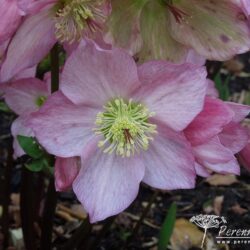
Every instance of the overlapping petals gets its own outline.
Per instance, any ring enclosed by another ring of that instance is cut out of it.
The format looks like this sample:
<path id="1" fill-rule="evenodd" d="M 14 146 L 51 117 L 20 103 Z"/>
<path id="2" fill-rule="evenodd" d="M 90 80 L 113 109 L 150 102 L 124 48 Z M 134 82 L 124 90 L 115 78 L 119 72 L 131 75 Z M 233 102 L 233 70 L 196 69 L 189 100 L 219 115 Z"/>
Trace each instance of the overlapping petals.
<path id="1" fill-rule="evenodd" d="M 247 131 L 240 123 L 248 114 L 250 110 L 249 106 L 233 103 L 220 101 L 212 97 L 207 97 L 203 111 L 198 115 L 185 131 L 185 134 L 192 146 L 196 162 L 196 170 L 197 174 L 206 177 L 212 172 L 216 172 L 224 174 L 229 173 L 236 174 L 240 174 L 240 167 L 234 155 L 240 152 L 246 145 L 249 138 Z"/>

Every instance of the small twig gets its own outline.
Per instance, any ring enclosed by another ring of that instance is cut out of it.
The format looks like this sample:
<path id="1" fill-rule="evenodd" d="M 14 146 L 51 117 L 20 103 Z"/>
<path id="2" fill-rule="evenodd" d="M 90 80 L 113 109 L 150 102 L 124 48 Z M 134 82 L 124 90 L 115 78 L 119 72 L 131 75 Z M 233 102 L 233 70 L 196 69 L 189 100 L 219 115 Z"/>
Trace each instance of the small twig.
<path id="1" fill-rule="evenodd" d="M 53 222 L 57 200 L 57 194 L 55 189 L 54 178 L 51 178 L 50 181 L 47 193 L 45 202 L 43 215 L 41 229 L 42 229 L 41 234 L 41 250 L 51 250 L 52 248 L 52 236 L 53 226 Z"/>
<path id="2" fill-rule="evenodd" d="M 90 241 L 87 247 L 88 248 L 81 248 L 81 250 L 85 250 L 85 249 L 89 250 L 93 250 L 97 249 L 98 246 L 101 241 L 104 237 L 105 235 L 112 225 L 116 218 L 116 216 L 114 216 L 109 218 L 104 222 L 104 226 L 103 227 L 97 236 L 94 240 Z"/>
<path id="3" fill-rule="evenodd" d="M 2 227 L 4 238 L 4 243 L 3 241 L 4 248 L 7 248 L 8 247 L 9 235 L 9 206 L 10 202 L 11 184 L 11 175 L 13 167 L 13 160 L 12 156 L 13 154 L 12 143 L 9 144 L 11 145 L 8 150 L 8 154 L 7 161 L 4 173 L 4 187 L 3 194 L 4 192 L 3 201 L 3 210 L 2 223 Z"/>
<path id="4" fill-rule="evenodd" d="M 147 205 L 143 211 L 140 217 L 132 231 L 132 233 L 130 237 L 128 239 L 125 244 L 125 248 L 124 249 L 128 248 L 127 247 L 132 241 L 136 236 L 137 235 L 140 228 L 144 221 L 144 220 L 146 217 L 149 211 L 150 210 L 153 203 L 159 193 L 159 191 L 155 191 L 151 197 Z"/>
<path id="5" fill-rule="evenodd" d="M 21 185 L 20 195 L 21 197 L 20 203 L 21 211 L 21 216 L 23 235 L 26 249 L 29 250 L 34 250 L 36 249 L 35 240 L 34 219 L 34 211 L 35 213 L 34 204 L 34 194 L 33 177 L 35 175 L 24 167 L 22 168 Z"/>
<path id="6" fill-rule="evenodd" d="M 83 246 L 87 238 L 88 240 L 89 234 L 90 236 L 92 226 L 91 225 L 89 221 L 89 218 L 86 218 L 68 241 L 62 247 L 58 247 L 58 249 L 63 250 L 71 250 L 78 249 L 79 246 Z"/>
<path id="7" fill-rule="evenodd" d="M 51 91 L 52 93 L 58 90 L 59 88 L 59 51 L 58 44 L 55 44 L 51 51 L 50 55 L 51 57 Z"/>
<path id="8" fill-rule="evenodd" d="M 159 191 L 155 191 L 151 197 L 147 205 L 143 211 L 141 216 L 140 217 L 139 221 L 137 222 L 132 232 L 132 237 L 135 237 L 137 234 L 139 230 L 141 225 L 146 217 L 149 211 L 150 210 L 153 203 L 159 193 Z"/>
<path id="9" fill-rule="evenodd" d="M 41 242 L 41 250 L 48 250 L 52 249 L 52 240 L 53 224 L 53 220 L 55 213 L 57 198 L 56 190 L 55 189 L 54 178 L 51 178 L 50 181 L 47 193 L 47 195 L 45 203 L 43 217 L 42 221 Z M 59 50 L 57 42 L 52 49 L 50 54 L 51 58 L 51 93 L 56 92 L 59 88 Z"/>

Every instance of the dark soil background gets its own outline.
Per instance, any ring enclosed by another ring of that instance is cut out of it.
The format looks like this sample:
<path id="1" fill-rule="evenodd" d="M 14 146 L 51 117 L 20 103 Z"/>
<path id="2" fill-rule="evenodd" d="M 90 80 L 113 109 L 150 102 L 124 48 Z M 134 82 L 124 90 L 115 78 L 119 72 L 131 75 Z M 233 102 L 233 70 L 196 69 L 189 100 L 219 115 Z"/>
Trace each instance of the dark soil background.
<path id="1" fill-rule="evenodd" d="M 177 204 L 177 220 L 185 223 L 180 226 L 176 226 L 169 249 L 183 250 L 192 249 L 200 249 L 199 234 L 201 229 L 191 227 L 188 221 L 193 215 L 204 214 L 216 214 L 227 218 L 227 226 L 232 229 L 250 229 L 250 173 L 242 168 L 241 176 L 216 176 L 208 180 L 198 178 L 195 190 L 183 190 L 164 192 L 153 190 L 146 186 L 142 185 L 138 197 L 128 209 L 119 215 L 92 226 L 88 225 L 79 228 L 83 219 L 88 217 L 72 192 L 52 194 L 52 199 L 57 200 L 57 206 L 55 216 L 53 220 L 53 243 L 54 249 L 105 249 L 109 250 L 124 249 L 147 249 L 156 250 L 159 231 L 172 201 Z M 40 174 L 31 173 L 23 167 L 27 157 L 12 161 L 11 156 L 12 152 L 11 147 L 12 141 L 10 131 L 10 125 L 16 115 L 9 112 L 0 112 L 0 214 L 1 218 L 0 249 L 18 250 L 22 248 L 24 238 L 20 234 L 20 228 L 23 227 L 29 242 L 29 249 L 39 249 L 41 245 L 39 239 L 43 225 L 42 216 L 42 210 L 45 205 L 44 200 L 45 194 L 49 184 L 48 178 Z M 208 64 L 210 77 L 214 79 L 216 73 L 220 73 L 222 79 L 230 78 L 228 85 L 230 93 L 230 100 L 237 102 L 250 104 L 250 55 L 246 54 L 237 57 L 223 64 L 214 62 Z M 215 238 L 219 230 L 209 230 L 206 250 L 226 249 L 249 250 L 250 244 L 217 244 Z M 9 231 L 10 239 L 3 238 Z M 2 212 L 8 207 L 9 213 Z M 20 202 L 20 192 L 23 197 Z M 144 220 L 140 219 L 143 214 Z"/>

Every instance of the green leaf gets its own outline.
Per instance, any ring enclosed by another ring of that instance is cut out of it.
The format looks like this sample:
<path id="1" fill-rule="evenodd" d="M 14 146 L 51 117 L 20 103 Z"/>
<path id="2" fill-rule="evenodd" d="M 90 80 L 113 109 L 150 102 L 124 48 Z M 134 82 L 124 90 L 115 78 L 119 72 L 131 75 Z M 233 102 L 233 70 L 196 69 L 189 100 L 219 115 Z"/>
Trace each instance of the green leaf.
<path id="1" fill-rule="evenodd" d="M 172 203 L 170 207 L 167 215 L 164 221 L 160 231 L 158 246 L 158 250 L 166 250 L 168 244 L 174 228 L 176 217 L 176 213 L 177 207 L 175 203 Z"/>
<path id="2" fill-rule="evenodd" d="M 43 150 L 34 137 L 30 137 L 19 135 L 18 134 L 17 139 L 20 145 L 26 154 L 33 158 L 33 159 L 37 159 L 41 158 L 44 154 L 44 152 Z"/>
<path id="3" fill-rule="evenodd" d="M 30 163 L 29 164 L 25 164 L 25 167 L 29 170 L 33 172 L 41 172 L 39 171 L 43 170 L 44 166 L 44 162 L 43 159 L 38 159 L 34 160 Z"/>
<path id="4" fill-rule="evenodd" d="M 230 76 L 228 76 L 224 82 L 222 81 L 221 74 L 219 73 L 215 76 L 214 83 L 215 81 L 215 85 L 219 93 L 220 100 L 221 99 L 225 101 L 227 101 L 228 100 L 230 95 L 229 90 L 228 84 L 230 79 Z"/>
<path id="5" fill-rule="evenodd" d="M 0 104 L 0 111 L 8 113 L 12 112 L 9 108 L 6 103 L 1 101 Z"/>

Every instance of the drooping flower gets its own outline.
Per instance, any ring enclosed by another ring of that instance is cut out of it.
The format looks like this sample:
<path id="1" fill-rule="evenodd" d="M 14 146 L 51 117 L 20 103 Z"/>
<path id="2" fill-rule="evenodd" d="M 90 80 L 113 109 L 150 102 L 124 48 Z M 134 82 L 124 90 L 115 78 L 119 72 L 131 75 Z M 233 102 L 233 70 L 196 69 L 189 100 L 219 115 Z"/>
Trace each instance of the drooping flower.
<path id="1" fill-rule="evenodd" d="M 118 0 L 112 0 L 112 12 L 109 19 L 108 24 L 109 29 L 107 33 L 106 39 L 116 45 L 129 50 L 133 54 L 137 54 L 140 60 L 144 61 L 148 59 L 164 59 L 176 62 L 181 62 L 185 61 L 190 48 L 194 49 L 200 55 L 212 60 L 226 60 L 236 54 L 242 53 L 249 50 L 250 46 L 250 37 L 249 20 L 241 3 L 234 0 L 222 0 L 218 1 L 202 0 L 128 0 L 124 1 Z"/>
<path id="2" fill-rule="evenodd" d="M 209 176 L 211 172 L 238 174 L 240 173 L 240 168 L 235 156 L 234 155 L 241 151 L 246 146 L 248 139 L 248 135 L 246 130 L 240 123 L 248 114 L 250 110 L 249 106 L 228 102 L 224 102 L 212 97 L 206 97 L 205 105 L 203 110 L 185 130 L 185 135 L 192 145 L 196 163 L 196 171 L 198 175 L 205 177 Z M 210 92 L 212 94 L 210 86 Z"/>
<path id="3" fill-rule="evenodd" d="M 37 111 L 43 104 L 49 95 L 50 93 L 49 86 L 44 82 L 38 79 L 34 78 L 25 78 L 6 84 L 3 89 L 4 94 L 3 96 L 6 102 L 10 109 L 14 111 L 19 116 L 12 124 L 11 131 L 14 138 L 13 146 L 14 152 L 15 157 L 19 157 L 25 154 L 23 150 L 20 146 L 17 140 L 17 135 L 34 136 L 33 130 L 25 125 L 26 121 L 29 117 L 31 113 Z"/>
<path id="4" fill-rule="evenodd" d="M 149 62 L 137 68 L 133 58 L 120 49 L 105 50 L 101 49 L 88 40 L 87 43 L 82 42 L 67 60 L 62 75 L 59 91 L 51 95 L 38 112 L 34 113 L 28 123 L 33 130 L 39 142 L 49 153 L 65 158 L 77 156 L 81 157 L 81 166 L 78 174 L 77 169 L 77 164 L 71 167 L 63 166 L 58 171 L 62 176 L 60 183 L 72 183 L 74 192 L 89 214 L 92 222 L 98 221 L 122 211 L 135 199 L 141 181 L 153 187 L 164 189 L 193 188 L 195 183 L 194 160 L 190 146 L 181 131 L 186 127 L 202 109 L 207 85 L 206 80 L 206 73 L 203 67 L 187 64 L 178 66 L 162 61 Z M 77 177 L 69 180 L 64 179 L 68 176 L 74 176 L 77 171 Z"/>
<path id="5" fill-rule="evenodd" d="M 51 0 L 29 1 L 22 0 L 20 4 L 24 12 L 28 15 L 25 19 L 10 43 L 5 60 L 3 63 L 0 73 L 0 82 L 4 82 L 8 81 L 19 72 L 24 69 L 29 68 L 37 64 L 45 57 L 56 42 L 58 41 L 62 43 L 69 44 L 77 42 L 83 37 L 94 37 L 99 32 L 100 32 L 106 16 L 109 10 L 107 0 L 71 0 L 67 1 L 61 0 Z"/>
<path id="6" fill-rule="evenodd" d="M 4 93 L 3 97 L 8 105 L 15 113 L 19 115 L 17 119 L 12 123 L 11 130 L 14 139 L 13 143 L 14 155 L 15 158 L 25 155 L 25 153 L 19 144 L 17 137 L 19 135 L 31 137 L 34 137 L 34 133 L 32 129 L 27 126 L 27 121 L 33 112 L 37 111 L 44 104 L 51 92 L 50 87 L 50 74 L 45 74 L 44 81 L 34 78 L 26 78 L 22 79 L 6 84 L 3 88 Z M 71 187 L 72 181 L 76 176 L 79 170 L 79 160 L 77 157 L 65 158 L 56 157 L 55 164 L 55 169 L 56 183 L 55 181 L 56 190 L 64 191 L 69 189 Z M 71 169 L 71 170 L 67 172 L 67 176 L 65 178 L 64 173 L 65 173 L 64 168 Z"/>

